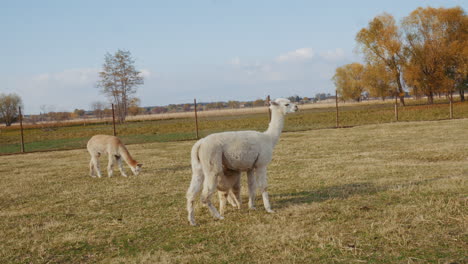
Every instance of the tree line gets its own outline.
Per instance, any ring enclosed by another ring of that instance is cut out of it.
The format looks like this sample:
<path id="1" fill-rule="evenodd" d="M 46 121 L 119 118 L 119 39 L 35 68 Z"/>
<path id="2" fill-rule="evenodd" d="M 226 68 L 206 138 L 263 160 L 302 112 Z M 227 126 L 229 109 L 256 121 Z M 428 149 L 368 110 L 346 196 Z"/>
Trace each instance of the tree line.
<path id="1" fill-rule="evenodd" d="M 452 96 L 454 91 L 458 91 L 461 101 L 465 101 L 464 94 L 468 87 L 468 18 L 465 12 L 461 7 L 445 8 L 420 7 L 412 12 L 398 25 L 392 15 L 385 13 L 376 17 L 370 21 L 367 27 L 363 28 L 357 33 L 356 38 L 358 49 L 363 55 L 365 64 L 356 62 L 338 67 L 333 78 L 339 97 L 344 100 L 350 99 L 360 101 L 363 94 L 384 99 L 391 96 L 398 97 L 403 106 L 406 87 L 413 96 L 426 96 L 429 104 L 433 104 L 435 95 L 442 94 Z"/>
<path id="2" fill-rule="evenodd" d="M 88 110 L 77 108 L 70 112 L 64 111 L 55 111 L 54 105 L 44 105 L 40 106 L 40 114 L 31 114 L 23 116 L 24 121 L 31 124 L 37 124 L 42 122 L 49 123 L 57 123 L 70 120 L 94 118 L 101 119 L 112 117 L 112 108 L 110 103 L 102 101 L 96 101 L 91 103 Z M 141 107 L 139 98 L 133 97 L 130 101 L 127 107 L 127 114 L 132 116 L 148 114 L 157 114 L 194 111 L 194 103 L 174 104 L 170 104 L 166 106 L 153 106 Z M 19 116 L 18 107 L 22 106 L 22 98 L 16 94 L 0 94 L 0 123 L 5 123 L 7 127 L 18 121 Z M 221 109 L 234 109 L 256 107 L 261 107 L 267 104 L 266 100 L 262 99 L 258 99 L 251 101 L 241 101 L 231 100 L 226 102 L 222 101 L 218 102 L 199 102 L 197 110 L 201 111 Z M 308 97 L 303 97 L 296 95 L 287 97 L 291 101 L 299 104 L 308 103 L 314 103 L 320 101 L 335 98 L 330 93 L 318 93 L 314 96 Z"/>

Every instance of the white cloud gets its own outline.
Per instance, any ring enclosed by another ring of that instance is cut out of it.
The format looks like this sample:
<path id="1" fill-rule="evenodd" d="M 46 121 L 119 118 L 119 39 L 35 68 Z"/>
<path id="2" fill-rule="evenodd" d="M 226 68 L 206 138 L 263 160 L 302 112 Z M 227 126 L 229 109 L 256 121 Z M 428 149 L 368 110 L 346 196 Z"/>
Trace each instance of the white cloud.
<path id="1" fill-rule="evenodd" d="M 288 52 L 277 57 L 277 61 L 279 62 L 294 61 L 298 61 L 310 59 L 314 57 L 314 52 L 312 48 L 301 48 L 293 51 Z"/>
<path id="2" fill-rule="evenodd" d="M 99 100 L 104 100 L 105 98 L 99 99 L 96 97 L 101 96 L 96 86 L 96 82 L 98 78 L 99 69 L 89 68 L 83 68 L 79 69 L 69 69 L 58 72 L 53 72 L 22 76 L 0 76 L 0 81 L 7 81 L 11 90 L 22 97 L 27 113 L 39 113 L 41 110 L 41 106 L 46 105 L 53 108 L 57 111 L 72 111 L 76 108 L 82 108 L 87 109 L 92 101 Z"/>
<path id="3" fill-rule="evenodd" d="M 240 66 L 241 64 L 240 58 L 238 57 L 234 57 L 236 58 L 231 59 L 229 63 L 231 65 L 236 66 Z"/>
<path id="4" fill-rule="evenodd" d="M 316 57 L 313 48 L 301 48 L 282 54 L 275 58 L 265 61 L 253 61 L 249 62 L 236 57 L 230 60 L 229 63 L 232 67 L 230 77 L 226 78 L 232 81 L 249 82 L 271 82 L 284 83 L 291 82 L 295 85 L 305 85 L 309 82 L 312 83 L 320 81 L 325 83 L 330 81 L 336 67 L 345 58 L 345 54 L 344 50 L 340 48 L 318 52 L 318 56 L 321 60 L 312 60 Z"/>
<path id="5" fill-rule="evenodd" d="M 263 63 L 257 60 L 258 61 L 252 62 L 241 62 L 240 58 L 239 57 L 235 57 L 229 61 L 229 64 L 233 66 L 234 71 L 239 71 L 244 74 L 248 76 L 255 76 L 261 73 L 269 72 L 271 69 L 271 65 L 266 63 Z"/>
<path id="6" fill-rule="evenodd" d="M 137 96 L 142 97 L 142 105 L 148 106 L 184 102 L 194 97 L 204 100 L 211 98 L 217 98 L 221 101 L 225 98 L 236 99 L 261 97 L 267 94 L 274 96 L 288 96 L 293 94 L 306 95 L 312 95 L 317 92 L 334 91 L 334 86 L 330 79 L 333 75 L 336 67 L 351 59 L 351 54 L 346 55 L 343 49 L 339 48 L 314 52 L 313 48 L 300 48 L 277 56 L 273 56 L 267 59 L 246 58 L 237 56 L 227 60 L 226 64 L 220 67 L 202 67 L 185 69 L 185 72 L 176 71 L 154 72 L 148 68 L 140 69 L 146 84 L 138 88 Z M 23 99 L 27 113 L 39 113 L 42 105 L 53 106 L 58 111 L 72 111 L 76 108 L 89 109 L 89 105 L 94 101 L 107 101 L 106 97 L 96 88 L 99 70 L 95 68 L 84 68 L 82 69 L 70 69 L 57 72 L 46 72 L 41 74 L 25 76 L 0 76 L 0 82 L 7 84 L 9 91 L 18 93 Z"/>
<path id="7" fill-rule="evenodd" d="M 47 83 L 53 82 L 55 83 L 59 83 L 63 85 L 71 84 L 75 85 L 76 84 L 85 84 L 91 82 L 95 82 L 97 78 L 99 70 L 92 68 L 86 68 L 82 69 L 73 69 L 65 70 L 61 72 L 49 73 L 44 73 L 33 76 L 32 80 L 35 84 L 40 85 Z"/>
<path id="8" fill-rule="evenodd" d="M 148 69 L 141 69 L 140 71 L 142 76 L 145 78 L 148 78 L 154 76 L 153 72 L 152 72 Z"/>
<path id="9" fill-rule="evenodd" d="M 321 57 L 326 60 L 333 61 L 341 60 L 345 58 L 345 54 L 344 50 L 340 48 L 337 48 L 333 50 L 329 50 L 321 52 L 320 53 L 320 57 Z"/>
<path id="10" fill-rule="evenodd" d="M 36 79 L 38 81 L 45 81 L 49 80 L 50 77 L 49 74 L 45 73 L 44 74 L 40 74 L 34 77 L 36 78 L 33 79 Z"/>

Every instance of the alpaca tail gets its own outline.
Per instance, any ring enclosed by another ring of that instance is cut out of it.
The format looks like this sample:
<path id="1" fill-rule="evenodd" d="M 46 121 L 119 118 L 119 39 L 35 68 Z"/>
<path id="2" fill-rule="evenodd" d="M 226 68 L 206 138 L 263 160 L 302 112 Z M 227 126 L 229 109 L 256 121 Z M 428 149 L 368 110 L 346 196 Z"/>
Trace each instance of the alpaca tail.
<path id="1" fill-rule="evenodd" d="M 204 175 L 201 163 L 199 157 L 199 151 L 203 140 L 198 140 L 192 148 L 191 152 L 191 156 L 192 176 L 191 182 L 186 194 L 187 202 L 188 219 L 191 225 L 196 225 L 194 215 L 194 200 L 197 195 L 201 190 L 204 180 Z"/>
<path id="2" fill-rule="evenodd" d="M 201 146 L 202 142 L 202 140 L 200 140 L 196 142 L 192 148 L 191 153 L 191 160 L 192 170 L 195 174 L 196 171 L 202 170 L 201 161 L 200 163 L 199 154 L 199 150 Z"/>
<path id="3" fill-rule="evenodd" d="M 199 150 L 201 146 L 202 142 L 202 140 L 198 140 L 192 148 L 191 155 L 192 177 L 190 186 L 187 192 L 187 197 L 189 200 L 193 200 L 195 196 L 199 193 L 202 187 L 204 180 L 204 173 L 202 167 L 202 165 L 199 158 Z"/>

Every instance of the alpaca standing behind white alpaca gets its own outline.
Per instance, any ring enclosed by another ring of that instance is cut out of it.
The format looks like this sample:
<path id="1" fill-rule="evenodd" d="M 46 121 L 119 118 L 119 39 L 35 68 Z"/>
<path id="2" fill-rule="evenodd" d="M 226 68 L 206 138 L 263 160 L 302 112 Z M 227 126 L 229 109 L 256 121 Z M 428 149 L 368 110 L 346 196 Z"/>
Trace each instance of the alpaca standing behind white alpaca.
<path id="1" fill-rule="evenodd" d="M 123 177 L 127 177 L 122 165 L 122 159 L 124 159 L 131 169 L 134 175 L 138 175 L 141 170 L 142 164 L 140 164 L 132 158 L 124 144 L 117 137 L 108 135 L 95 135 L 88 141 L 87 145 L 87 149 L 91 156 L 90 167 L 90 176 L 95 178 L 95 171 L 100 179 L 101 175 L 100 169 L 99 162 L 98 158 L 103 154 L 108 154 L 109 163 L 107 169 L 109 178 L 113 176 L 113 167 L 116 161 L 117 161 L 119 169 Z"/>
<path id="2" fill-rule="evenodd" d="M 284 125 L 284 118 L 285 114 L 297 111 L 298 107 L 287 99 L 279 98 L 269 104 L 273 116 L 266 132 L 244 131 L 228 132 L 212 134 L 196 142 L 192 149 L 191 155 L 192 173 L 192 180 L 186 196 L 187 200 L 188 219 L 191 225 L 196 225 L 194 217 L 194 210 L 193 206 L 196 195 L 200 192 L 203 186 L 201 197 L 202 203 L 206 205 L 215 218 L 224 219 L 211 202 L 211 196 L 218 188 L 220 192 L 220 210 L 223 212 L 227 193 L 231 187 L 235 196 L 239 202 L 240 185 L 239 180 L 241 171 L 247 171 L 249 191 L 249 208 L 254 209 L 255 192 L 257 184 L 262 194 L 264 206 L 267 212 L 272 212 L 267 190 L 267 175 L 266 168 L 272 159 L 273 150 L 278 141 Z"/>

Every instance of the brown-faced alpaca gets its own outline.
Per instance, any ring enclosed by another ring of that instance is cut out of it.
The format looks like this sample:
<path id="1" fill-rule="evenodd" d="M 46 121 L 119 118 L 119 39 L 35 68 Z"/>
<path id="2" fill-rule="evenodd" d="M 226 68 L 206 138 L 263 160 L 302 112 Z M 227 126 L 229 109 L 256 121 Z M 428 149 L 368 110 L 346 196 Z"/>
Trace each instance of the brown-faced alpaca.
<path id="1" fill-rule="evenodd" d="M 248 176 L 249 196 L 249 208 L 253 209 L 257 185 L 262 195 L 264 206 L 267 212 L 272 212 L 267 189 L 267 173 L 266 169 L 272 158 L 273 150 L 278 141 L 284 125 L 284 116 L 288 113 L 297 111 L 298 107 L 287 99 L 280 98 L 270 103 L 272 117 L 268 128 L 265 132 L 249 131 L 243 131 L 227 132 L 212 134 L 196 142 L 192 149 L 191 155 L 192 179 L 186 195 L 187 201 L 188 219 L 191 225 L 196 225 L 194 217 L 194 199 L 202 189 L 201 200 L 209 209 L 214 218 L 224 219 L 211 202 L 211 196 L 218 189 L 220 193 L 220 211 L 223 212 L 229 190 L 232 189 L 233 195 L 228 195 L 240 208 L 240 173 L 245 170 Z"/>
<path id="2" fill-rule="evenodd" d="M 99 163 L 99 157 L 103 154 L 107 154 L 109 160 L 107 169 L 109 178 L 113 176 L 113 167 L 117 160 L 119 169 L 123 177 L 127 177 L 122 165 L 122 158 L 129 165 L 134 175 L 138 175 L 141 170 L 142 164 L 140 164 L 132 158 L 124 144 L 120 140 L 120 139 L 114 136 L 104 135 L 95 135 L 88 141 L 87 145 L 87 149 L 91 157 L 90 165 L 90 173 L 91 177 L 95 177 L 95 171 L 100 179 L 101 175 Z"/>

